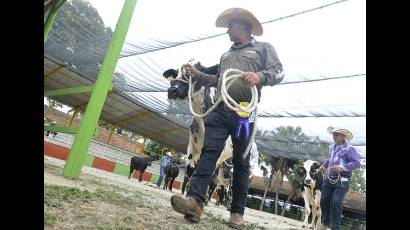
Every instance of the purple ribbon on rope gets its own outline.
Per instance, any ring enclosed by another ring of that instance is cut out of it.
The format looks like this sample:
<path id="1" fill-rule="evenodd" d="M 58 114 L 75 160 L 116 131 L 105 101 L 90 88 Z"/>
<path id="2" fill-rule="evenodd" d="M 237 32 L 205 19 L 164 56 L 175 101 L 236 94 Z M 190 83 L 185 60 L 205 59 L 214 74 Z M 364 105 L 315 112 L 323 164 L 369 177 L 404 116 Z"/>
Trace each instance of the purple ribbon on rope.
<path id="1" fill-rule="evenodd" d="M 238 141 L 239 139 L 240 141 L 241 131 L 243 127 L 245 130 L 246 138 L 248 141 L 250 132 L 249 127 L 249 117 L 245 118 L 239 118 L 238 122 L 237 123 L 237 127 L 235 137 Z"/>

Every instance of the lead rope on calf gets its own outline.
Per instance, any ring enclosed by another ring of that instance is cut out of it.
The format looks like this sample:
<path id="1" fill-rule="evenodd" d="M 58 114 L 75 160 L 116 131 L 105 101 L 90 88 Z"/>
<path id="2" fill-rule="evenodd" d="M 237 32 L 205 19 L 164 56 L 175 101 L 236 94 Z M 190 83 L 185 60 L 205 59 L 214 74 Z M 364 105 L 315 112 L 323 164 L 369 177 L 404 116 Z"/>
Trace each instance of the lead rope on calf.
<path id="1" fill-rule="evenodd" d="M 251 114 L 253 112 L 255 113 L 254 127 L 249 141 L 246 149 L 242 156 L 244 160 L 250 152 L 251 144 L 254 140 L 256 135 L 256 126 L 257 116 L 256 112 L 258 95 L 258 91 L 256 85 L 250 86 L 252 97 L 251 102 L 246 106 L 242 106 L 230 97 L 228 93 L 228 89 L 230 88 L 234 81 L 238 79 L 243 72 L 237 69 L 228 68 L 224 73 L 222 77 L 221 91 L 221 95 L 211 108 L 203 114 L 198 114 L 193 110 L 192 105 L 192 101 L 191 97 L 193 93 L 192 90 L 192 78 L 190 77 L 188 78 L 189 84 L 188 95 L 189 107 L 191 112 L 195 117 L 202 118 L 206 116 L 217 107 L 219 103 L 223 100 L 224 104 L 230 109 L 238 113 L 242 112 Z M 237 125 L 242 125 L 242 122 Z M 231 72 L 232 74 L 228 76 Z"/>

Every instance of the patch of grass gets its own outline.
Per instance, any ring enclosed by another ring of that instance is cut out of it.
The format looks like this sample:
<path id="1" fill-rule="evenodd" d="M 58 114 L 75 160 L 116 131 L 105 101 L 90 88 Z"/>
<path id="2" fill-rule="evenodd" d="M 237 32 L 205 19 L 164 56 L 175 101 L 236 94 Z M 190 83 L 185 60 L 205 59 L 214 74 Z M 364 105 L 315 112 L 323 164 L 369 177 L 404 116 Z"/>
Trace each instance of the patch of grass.
<path id="1" fill-rule="evenodd" d="M 142 193 L 138 192 L 134 192 L 128 196 L 123 195 L 115 191 L 115 188 L 108 191 L 101 188 L 97 188 L 96 192 L 90 192 L 86 190 L 81 190 L 77 188 L 64 186 L 52 185 L 45 184 L 44 189 L 45 194 L 44 201 L 47 206 L 56 207 L 58 208 L 61 207 L 63 202 L 70 203 L 81 203 L 83 202 L 88 203 L 91 201 L 100 201 L 113 204 L 117 206 L 127 208 L 144 207 L 143 202 Z"/>
<path id="2" fill-rule="evenodd" d="M 184 226 L 178 226 L 177 225 L 176 230 L 188 230 L 188 228 Z"/>
<path id="3" fill-rule="evenodd" d="M 211 227 L 215 230 L 223 230 L 227 229 L 227 226 L 224 220 L 224 219 L 219 216 L 215 216 L 211 213 L 205 213 L 207 217 L 208 215 L 209 217 L 209 223 L 212 223 Z"/>
<path id="4" fill-rule="evenodd" d="M 134 223 L 135 221 L 133 216 L 129 215 L 127 215 L 128 216 L 125 216 L 122 218 L 122 222 L 127 223 Z"/>
<path id="5" fill-rule="evenodd" d="M 259 230 L 259 229 L 263 230 L 266 229 L 262 226 L 257 225 L 259 224 L 253 223 L 249 223 L 251 224 L 245 224 L 243 229 L 246 230 Z"/>
<path id="6" fill-rule="evenodd" d="M 48 212 L 44 212 L 44 221 L 45 225 L 54 225 L 55 221 L 56 223 L 56 218 L 53 214 Z"/>
<path id="7" fill-rule="evenodd" d="M 52 199 L 61 200 L 70 203 L 74 201 L 89 202 L 89 201 L 92 197 L 92 193 L 86 190 L 83 191 L 77 188 L 64 186 L 53 185 L 49 185 L 45 184 L 44 188 L 46 204 L 48 200 Z"/>
<path id="8" fill-rule="evenodd" d="M 98 186 L 103 186 L 107 185 L 103 183 L 101 179 L 99 179 L 92 177 L 92 178 L 84 180 L 85 181 L 81 184 L 85 185 L 90 184 L 94 184 Z"/>
<path id="9" fill-rule="evenodd" d="M 104 201 L 112 204 L 127 208 L 132 208 L 141 204 L 141 199 L 142 201 L 141 195 L 137 194 L 127 197 L 124 196 L 114 191 L 115 190 L 108 191 L 98 188 L 94 194 L 98 200 Z"/>

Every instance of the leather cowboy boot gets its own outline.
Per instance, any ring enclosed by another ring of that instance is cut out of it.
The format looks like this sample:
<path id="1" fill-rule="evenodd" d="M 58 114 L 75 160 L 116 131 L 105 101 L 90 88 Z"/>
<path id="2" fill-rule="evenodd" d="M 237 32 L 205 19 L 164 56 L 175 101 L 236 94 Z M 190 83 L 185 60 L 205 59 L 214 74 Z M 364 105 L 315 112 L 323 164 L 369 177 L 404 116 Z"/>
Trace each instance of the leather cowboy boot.
<path id="1" fill-rule="evenodd" d="M 243 224 L 243 215 L 242 215 L 238 213 L 231 213 L 230 220 L 229 218 L 228 224 L 230 227 L 235 228 L 240 228 Z"/>
<path id="2" fill-rule="evenodd" d="M 177 212 L 185 215 L 185 219 L 192 222 L 199 223 L 200 221 L 200 216 L 202 215 L 203 211 L 203 206 L 199 204 L 198 203 L 194 198 L 190 197 L 184 198 L 179 195 L 176 194 L 171 197 L 171 205 L 173 209 Z"/>

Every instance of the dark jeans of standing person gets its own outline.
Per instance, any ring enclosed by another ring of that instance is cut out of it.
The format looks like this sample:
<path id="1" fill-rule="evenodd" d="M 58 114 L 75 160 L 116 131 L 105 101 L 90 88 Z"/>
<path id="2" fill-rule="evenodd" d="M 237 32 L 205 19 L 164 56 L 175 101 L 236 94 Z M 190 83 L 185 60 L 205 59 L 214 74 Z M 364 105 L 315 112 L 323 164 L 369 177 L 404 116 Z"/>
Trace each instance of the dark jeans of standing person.
<path id="1" fill-rule="evenodd" d="M 206 191 L 216 167 L 216 163 L 224 147 L 224 143 L 228 136 L 231 134 L 233 146 L 233 184 L 232 189 L 233 193 L 233 197 L 231 205 L 231 213 L 238 213 L 242 215 L 244 214 L 245 206 L 249 184 L 249 180 L 250 154 L 244 160 L 242 157 L 249 140 L 246 139 L 245 131 L 243 128 L 239 142 L 235 137 L 236 127 L 239 116 L 234 112 L 223 108 L 223 102 L 222 105 L 218 107 L 205 118 L 205 138 L 201 156 L 196 170 L 191 179 L 189 189 L 187 193 L 187 197 L 192 197 L 197 200 L 199 204 L 202 204 L 205 200 Z M 249 129 L 249 139 L 252 132 L 253 124 L 255 123 L 251 123 Z"/>
<path id="2" fill-rule="evenodd" d="M 340 182 L 340 178 L 335 184 L 331 184 L 326 177 L 322 186 L 321 193 L 321 200 L 320 202 L 322 214 L 322 224 L 325 225 L 330 226 L 332 230 L 340 230 L 342 211 L 342 203 L 346 193 L 347 193 L 349 186 L 349 181 Z"/>
<path id="3" fill-rule="evenodd" d="M 165 175 L 164 169 L 166 168 L 162 166 L 160 166 L 160 175 L 156 184 L 157 188 L 160 188 L 161 183 Z"/>

